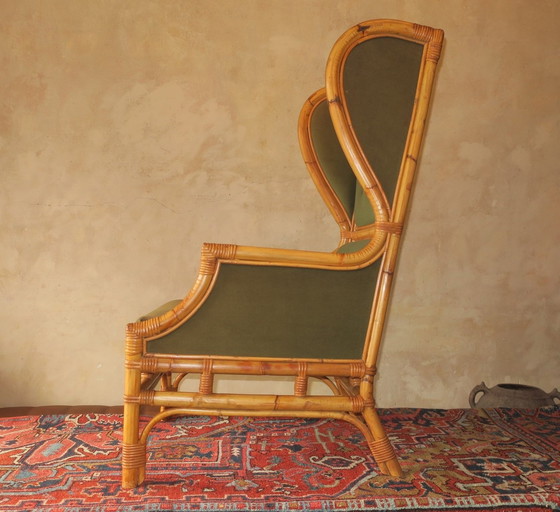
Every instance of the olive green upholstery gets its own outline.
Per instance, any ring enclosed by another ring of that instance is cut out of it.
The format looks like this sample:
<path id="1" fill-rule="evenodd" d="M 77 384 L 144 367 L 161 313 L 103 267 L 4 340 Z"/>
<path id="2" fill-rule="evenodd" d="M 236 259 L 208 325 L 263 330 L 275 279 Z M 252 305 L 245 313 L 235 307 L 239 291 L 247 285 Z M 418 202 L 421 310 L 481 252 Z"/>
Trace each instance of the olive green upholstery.
<path id="1" fill-rule="evenodd" d="M 344 77 L 344 87 L 347 104 L 354 130 L 365 154 L 380 181 L 390 204 L 393 198 L 408 131 L 408 125 L 413 107 L 422 50 L 422 46 L 416 43 L 394 38 L 379 38 L 366 41 L 356 46 L 347 58 Z M 353 219 L 356 226 L 364 226 L 375 222 L 374 214 L 366 194 L 358 182 L 340 146 L 330 118 L 328 102 L 324 101 L 315 108 L 311 121 L 311 130 L 314 147 L 325 176 L 342 204 L 349 219 Z"/>
<path id="2" fill-rule="evenodd" d="M 359 270 L 325 270 L 302 268 L 224 264 L 220 266 L 215 286 L 203 304 L 191 318 L 173 331 L 149 342 L 148 352 L 157 353 L 255 357 L 361 359 L 380 263 L 378 262 Z M 422 51 L 421 45 L 397 38 L 378 38 L 365 41 L 354 48 L 347 57 L 344 78 L 344 88 L 354 131 L 390 202 L 395 190 L 413 106 Z M 315 107 L 311 120 L 312 142 L 323 173 L 338 197 L 349 219 L 357 226 L 367 226 L 375 221 L 373 210 L 366 194 L 354 174 L 342 150 L 332 124 L 327 100 Z M 369 241 L 362 240 L 349 243 L 336 250 L 345 255 L 363 249 Z M 171 302 L 146 317 L 154 316 L 172 308 L 178 302 Z"/>
<path id="3" fill-rule="evenodd" d="M 206 301 L 191 319 L 167 336 L 151 341 L 149 351 L 156 353 L 293 358 L 361 359 L 378 267 L 377 263 L 358 271 L 334 271 L 302 268 L 256 267 L 229 264 L 221 267 L 217 284 Z"/>
<path id="4" fill-rule="evenodd" d="M 313 145 L 324 174 L 340 201 L 349 219 L 353 218 L 356 195 L 357 181 L 340 145 L 332 123 L 328 107 L 328 103 L 325 99 L 314 110 L 311 119 L 311 130 Z M 372 215 L 371 205 L 367 204 Z"/>
<path id="5" fill-rule="evenodd" d="M 390 205 L 393 199 L 413 108 L 423 49 L 422 45 L 401 39 L 382 37 L 368 40 L 356 46 L 350 53 L 346 61 L 343 82 L 348 109 L 354 131 L 367 158 L 384 190 Z"/>

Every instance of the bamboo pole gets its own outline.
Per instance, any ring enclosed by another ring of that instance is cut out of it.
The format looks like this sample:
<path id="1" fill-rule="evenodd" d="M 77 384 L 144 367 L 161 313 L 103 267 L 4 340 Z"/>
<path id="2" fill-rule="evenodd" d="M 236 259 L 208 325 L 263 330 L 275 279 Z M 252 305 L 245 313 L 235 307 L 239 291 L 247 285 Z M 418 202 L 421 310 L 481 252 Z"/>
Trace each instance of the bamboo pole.
<path id="1" fill-rule="evenodd" d="M 212 361 L 212 373 L 228 375 L 252 375 L 295 376 L 299 374 L 302 363 L 306 363 L 306 372 L 307 376 L 320 377 L 327 375 L 345 377 L 361 377 L 365 371 L 365 366 L 361 360 L 307 360 L 303 359 L 283 360 L 238 357 L 222 358 L 215 356 L 179 356 L 175 357 L 161 356 L 151 354 L 141 359 L 140 366 L 143 372 L 152 373 L 203 373 L 209 359 Z"/>
<path id="2" fill-rule="evenodd" d="M 140 403 L 135 397 L 139 397 L 141 384 L 141 373 L 136 363 L 140 360 L 142 347 L 140 338 L 134 333 L 129 330 L 126 341 L 125 350 L 125 379 L 123 425 L 122 460 L 122 488 L 134 488 L 143 481 L 145 473 L 145 445 L 139 444 L 139 425 Z"/>
<path id="3" fill-rule="evenodd" d="M 355 413 L 363 411 L 363 400 L 358 396 L 319 396 L 311 395 L 301 396 L 283 395 L 207 394 L 188 392 L 153 391 L 140 396 L 140 404 L 147 405 L 216 410 L 233 410 L 240 409 L 261 411 L 264 416 L 272 416 L 275 412 L 286 410 L 336 412 L 350 411 Z"/>

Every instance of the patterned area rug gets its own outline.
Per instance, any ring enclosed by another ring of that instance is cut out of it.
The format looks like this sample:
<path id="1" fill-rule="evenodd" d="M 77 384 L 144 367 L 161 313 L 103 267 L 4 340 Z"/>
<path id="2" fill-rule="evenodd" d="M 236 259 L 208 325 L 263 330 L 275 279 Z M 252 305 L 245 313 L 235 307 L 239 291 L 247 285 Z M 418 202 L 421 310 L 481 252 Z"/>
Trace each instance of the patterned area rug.
<path id="1" fill-rule="evenodd" d="M 560 510 L 560 408 L 552 407 L 535 411 L 491 410 L 484 416 L 473 410 L 388 409 L 379 411 L 406 473 L 402 479 L 379 475 L 375 464 L 359 431 L 350 424 L 336 420 L 265 419 L 190 417 L 164 422 L 155 427 L 150 438 L 147 481 L 135 490 L 120 489 L 120 450 L 122 415 L 27 416 L 0 420 L 0 511 L 97 512 L 152 511 L 324 511 L 418 510 L 528 511 Z"/>

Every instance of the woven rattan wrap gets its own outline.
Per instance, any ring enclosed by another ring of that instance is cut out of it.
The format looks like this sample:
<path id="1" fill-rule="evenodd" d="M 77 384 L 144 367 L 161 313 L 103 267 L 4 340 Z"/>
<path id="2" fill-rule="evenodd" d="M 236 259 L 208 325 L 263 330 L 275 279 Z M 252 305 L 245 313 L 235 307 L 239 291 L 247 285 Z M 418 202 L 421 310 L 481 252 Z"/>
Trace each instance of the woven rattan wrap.
<path id="1" fill-rule="evenodd" d="M 146 446 L 143 444 L 122 444 L 122 462 L 123 468 L 138 468 L 144 466 L 146 462 Z"/>
<path id="2" fill-rule="evenodd" d="M 395 455 L 394 450 L 388 438 L 385 437 L 378 440 L 368 443 L 369 446 L 377 462 L 386 462 L 394 459 Z"/>

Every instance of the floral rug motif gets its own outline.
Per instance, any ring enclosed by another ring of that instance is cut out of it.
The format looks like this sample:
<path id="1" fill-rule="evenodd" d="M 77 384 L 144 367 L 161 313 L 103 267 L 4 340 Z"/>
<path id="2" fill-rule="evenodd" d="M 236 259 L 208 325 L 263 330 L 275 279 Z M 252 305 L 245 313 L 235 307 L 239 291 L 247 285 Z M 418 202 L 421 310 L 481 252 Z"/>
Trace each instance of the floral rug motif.
<path id="1" fill-rule="evenodd" d="M 331 511 L 415 510 L 530 511 L 560 510 L 560 408 L 552 407 L 533 411 L 495 409 L 482 412 L 476 410 L 388 409 L 379 411 L 406 474 L 402 479 L 380 475 L 362 434 L 350 423 L 333 420 L 185 417 L 159 423 L 153 430 L 148 443 L 148 465 L 146 482 L 136 489 L 124 490 L 120 488 L 120 445 L 122 434 L 122 416 L 105 414 L 29 416 L 0 419 L 0 511 L 86 512 L 181 511 Z"/>

